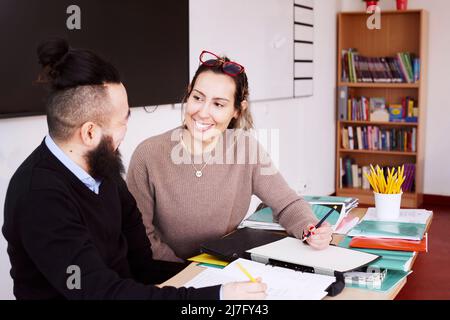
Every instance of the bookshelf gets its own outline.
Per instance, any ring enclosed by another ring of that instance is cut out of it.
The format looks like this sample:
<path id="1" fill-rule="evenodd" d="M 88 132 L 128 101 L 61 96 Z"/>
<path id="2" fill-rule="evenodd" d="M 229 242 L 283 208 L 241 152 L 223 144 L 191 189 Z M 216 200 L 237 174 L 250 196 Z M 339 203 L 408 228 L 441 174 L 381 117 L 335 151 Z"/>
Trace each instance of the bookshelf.
<path id="1" fill-rule="evenodd" d="M 356 197 L 362 205 L 374 205 L 373 191 L 362 187 L 344 186 L 341 179 L 341 159 L 350 158 L 352 162 L 360 167 L 379 164 L 381 166 L 397 166 L 406 163 L 415 163 L 414 189 L 403 193 L 402 200 L 402 207 L 419 207 L 423 200 L 424 140 L 426 118 L 426 88 L 428 24 L 428 13 L 424 10 L 409 10 L 405 11 L 381 11 L 381 30 L 370 30 L 365 26 L 369 15 L 364 12 L 343 12 L 338 14 L 337 87 L 347 87 L 348 96 L 373 98 L 384 97 L 387 105 L 400 103 L 403 97 L 411 97 L 417 104 L 418 109 L 417 122 L 399 122 L 360 120 L 341 120 L 339 114 L 339 91 L 337 96 L 336 111 L 337 116 L 336 135 L 336 195 Z M 420 58 L 420 78 L 413 83 L 390 83 L 350 82 L 342 79 L 342 68 L 346 68 L 342 60 L 342 51 L 354 47 L 362 57 L 395 57 L 398 52 L 409 52 Z M 344 148 L 342 138 L 342 130 L 349 127 L 359 127 L 363 128 L 376 127 L 382 130 L 415 130 L 415 150 L 397 150 L 393 151 L 368 149 L 360 150 Z"/>

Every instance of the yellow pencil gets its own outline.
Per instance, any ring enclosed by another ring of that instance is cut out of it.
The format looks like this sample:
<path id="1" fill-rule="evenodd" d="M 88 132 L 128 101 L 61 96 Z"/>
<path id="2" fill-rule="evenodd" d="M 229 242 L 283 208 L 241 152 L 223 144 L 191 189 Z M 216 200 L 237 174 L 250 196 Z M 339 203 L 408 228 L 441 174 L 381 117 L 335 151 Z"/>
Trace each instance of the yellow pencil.
<path id="1" fill-rule="evenodd" d="M 238 262 L 236 264 L 241 271 L 248 277 L 251 282 L 257 282 L 255 278 Z"/>
<path id="2" fill-rule="evenodd" d="M 369 173 L 364 173 L 365 178 L 367 179 L 373 189 L 376 193 L 389 194 L 397 194 L 402 192 L 402 185 L 406 178 L 404 175 L 404 165 L 391 168 L 387 167 L 387 175 L 384 174 L 384 169 L 377 165 L 374 167 L 371 163 Z"/>

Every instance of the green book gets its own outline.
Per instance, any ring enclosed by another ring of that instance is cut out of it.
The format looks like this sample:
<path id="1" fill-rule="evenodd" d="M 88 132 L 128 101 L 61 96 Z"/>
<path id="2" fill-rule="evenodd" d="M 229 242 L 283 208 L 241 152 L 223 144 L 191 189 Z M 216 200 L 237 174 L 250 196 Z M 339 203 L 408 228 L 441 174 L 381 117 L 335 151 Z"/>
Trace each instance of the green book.
<path id="1" fill-rule="evenodd" d="M 349 49 L 348 53 L 348 57 L 349 73 L 349 77 L 351 83 L 355 82 L 353 70 L 352 56 L 352 52 L 351 49 Z"/>
<path id="2" fill-rule="evenodd" d="M 369 265 L 368 267 L 379 269 L 386 269 L 390 270 L 403 271 L 405 272 L 410 271 L 412 263 L 413 258 L 411 257 L 412 258 L 406 260 L 390 259 L 387 257 L 382 257 L 375 262 Z"/>
<path id="3" fill-rule="evenodd" d="M 285 230 L 276 220 L 274 222 L 272 209 L 270 207 L 266 207 L 259 210 L 254 213 L 246 219 L 240 223 L 239 228 L 247 227 L 252 228 L 270 230 L 278 230 L 282 231 Z"/>
<path id="4" fill-rule="evenodd" d="M 271 207 L 267 207 L 257 211 L 250 216 L 248 218 L 241 222 L 240 227 L 247 227 L 264 229 L 273 230 L 284 230 L 284 228 L 277 222 L 273 220 L 273 213 Z M 345 215 L 344 208 L 344 204 L 313 204 L 311 205 L 313 212 L 318 220 L 322 219 L 329 211 L 332 207 L 337 206 L 334 210 L 326 220 L 329 223 L 333 226 L 337 226 Z"/>
<path id="5" fill-rule="evenodd" d="M 198 266 L 210 267 L 212 268 L 221 269 L 225 268 L 225 266 L 215 265 L 216 264 L 203 263 L 199 263 Z"/>
<path id="6" fill-rule="evenodd" d="M 382 282 L 381 281 L 381 286 L 377 287 L 370 286 L 370 284 L 360 284 L 356 282 L 356 281 L 352 283 L 347 283 L 346 281 L 346 287 L 356 288 L 361 289 L 365 289 L 373 291 L 382 292 L 388 292 L 392 289 L 401 281 L 411 273 L 411 271 L 407 272 L 403 271 L 391 270 L 387 270 L 387 272 L 386 276 Z"/>
<path id="7" fill-rule="evenodd" d="M 272 210 L 270 207 L 266 207 L 262 209 L 257 211 L 250 216 L 247 220 L 256 222 L 273 223 L 273 215 Z"/>
<path id="8" fill-rule="evenodd" d="M 337 224 L 341 221 L 345 214 L 344 209 L 342 204 L 334 204 L 334 205 L 330 203 L 331 204 L 312 204 L 311 206 L 314 213 L 317 219 L 320 220 L 326 215 L 333 206 L 337 207 L 330 215 L 326 220 L 327 222 L 333 226 L 337 226 Z"/>
<path id="9" fill-rule="evenodd" d="M 376 221 L 364 220 L 354 227 L 348 235 L 352 237 L 361 236 L 361 237 L 378 238 L 391 238 L 398 239 L 417 240 L 421 240 L 425 234 L 426 226 L 425 224 L 411 223 L 404 222 L 386 221 Z"/>
<path id="10" fill-rule="evenodd" d="M 411 61 L 411 57 L 410 54 L 405 52 L 406 53 L 403 53 L 404 58 L 406 65 L 407 70 L 409 75 L 409 77 L 411 80 L 411 82 L 414 82 L 414 74 L 412 65 Z"/>
<path id="11" fill-rule="evenodd" d="M 340 247 L 349 248 L 353 250 L 379 255 L 380 258 L 366 267 L 402 271 L 406 272 L 410 270 L 413 258 L 415 254 L 414 252 L 407 252 L 387 250 L 370 249 L 358 248 L 350 248 L 351 237 L 345 237 L 339 244 Z"/>
<path id="12" fill-rule="evenodd" d="M 350 204 L 357 201 L 355 198 L 347 197 L 327 196 L 315 196 L 306 195 L 302 196 L 306 201 L 311 202 L 322 202 L 339 203 Z"/>

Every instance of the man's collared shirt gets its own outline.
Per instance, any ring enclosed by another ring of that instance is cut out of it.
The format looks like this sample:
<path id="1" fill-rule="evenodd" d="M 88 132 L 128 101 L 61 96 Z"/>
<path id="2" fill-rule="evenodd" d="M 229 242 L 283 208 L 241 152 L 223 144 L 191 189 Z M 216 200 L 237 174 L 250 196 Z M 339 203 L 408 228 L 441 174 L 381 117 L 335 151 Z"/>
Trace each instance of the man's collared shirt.
<path id="1" fill-rule="evenodd" d="M 97 194 L 99 193 L 99 188 L 102 181 L 96 180 L 77 164 L 71 159 L 63 152 L 48 134 L 45 138 L 45 143 L 48 148 L 53 155 L 68 169 L 84 184 L 92 191 Z"/>

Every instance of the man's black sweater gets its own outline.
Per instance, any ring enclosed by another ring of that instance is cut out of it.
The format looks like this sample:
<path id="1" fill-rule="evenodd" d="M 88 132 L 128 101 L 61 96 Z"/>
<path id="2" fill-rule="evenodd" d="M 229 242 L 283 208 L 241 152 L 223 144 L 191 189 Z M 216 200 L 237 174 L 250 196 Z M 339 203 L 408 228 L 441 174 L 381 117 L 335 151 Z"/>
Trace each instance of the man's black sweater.
<path id="1" fill-rule="evenodd" d="M 219 299 L 219 286 L 200 289 L 186 288 L 177 289 L 172 287 L 159 288 L 153 285 L 164 281 L 169 277 L 182 269 L 185 265 L 153 260 L 151 248 L 138 208 L 123 179 L 106 178 L 102 181 L 98 196 L 88 188 L 52 154 L 43 142 L 24 162 L 13 175 L 9 185 L 5 201 L 3 234 L 8 242 L 8 251 L 12 267 L 11 272 L 14 282 L 14 293 L 17 299 Z M 76 274 L 70 266 L 79 267 L 81 289 L 69 289 L 68 282 L 74 280 L 70 277 Z"/>

